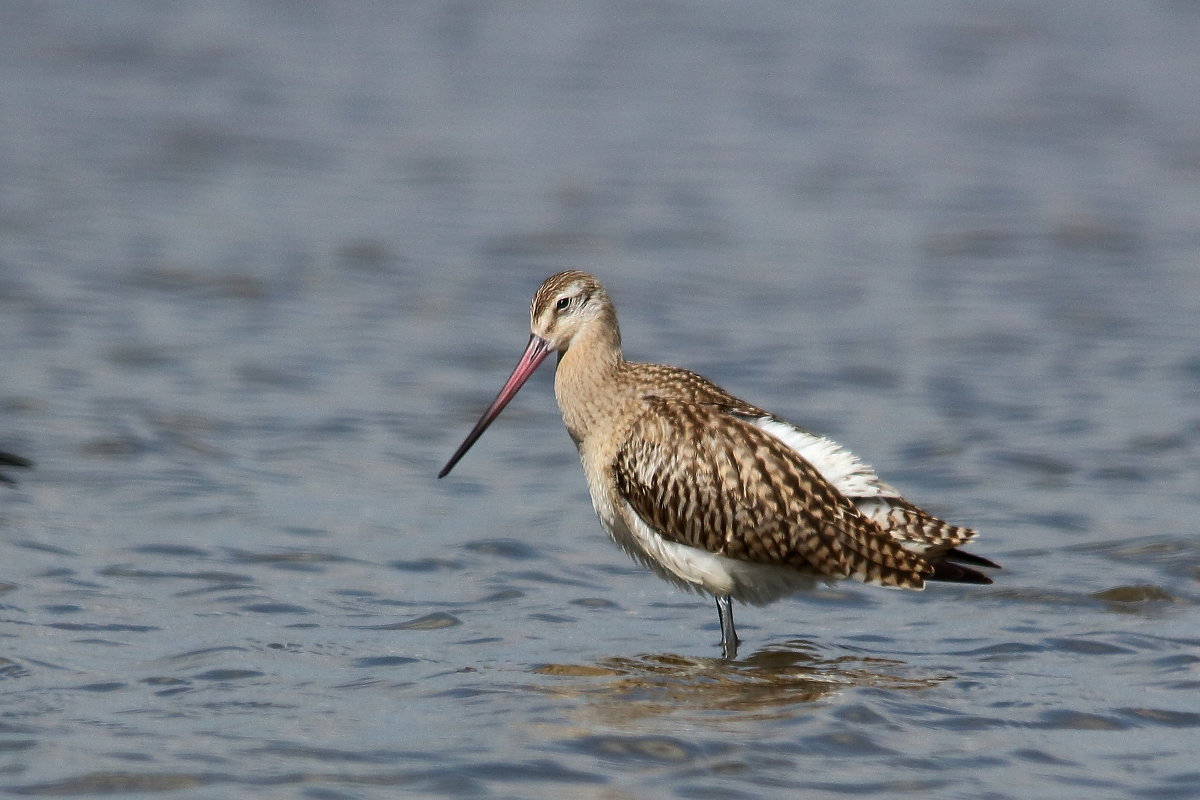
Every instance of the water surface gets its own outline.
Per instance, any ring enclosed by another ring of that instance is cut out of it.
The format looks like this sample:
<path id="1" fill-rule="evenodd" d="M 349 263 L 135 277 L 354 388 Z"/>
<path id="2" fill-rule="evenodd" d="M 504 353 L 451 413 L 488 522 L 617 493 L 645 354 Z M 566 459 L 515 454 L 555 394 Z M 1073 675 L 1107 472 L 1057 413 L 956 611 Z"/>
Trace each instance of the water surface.
<path id="1" fill-rule="evenodd" d="M 0 375 L 0 447 L 38 462 L 0 493 L 0 792 L 13 796 L 348 797 L 1200 797 L 1200 626 L 1196 625 L 1200 443 L 1200 153 L 1196 10 L 1185 3 L 678 4 L 319 4 L 21 3 L 0 12 Z M 545 375 L 539 374 L 447 480 L 433 477 L 505 378 L 527 337 L 527 299 L 545 276 L 568 266 L 598 273 L 617 302 L 629 356 L 690 366 L 751 401 L 849 445 L 918 504 L 983 532 L 977 551 L 1005 564 L 993 587 L 935 586 L 919 595 L 844 585 L 762 609 L 738 608 L 742 658 L 721 663 L 712 601 L 679 593 L 627 560 L 601 533 Z"/>

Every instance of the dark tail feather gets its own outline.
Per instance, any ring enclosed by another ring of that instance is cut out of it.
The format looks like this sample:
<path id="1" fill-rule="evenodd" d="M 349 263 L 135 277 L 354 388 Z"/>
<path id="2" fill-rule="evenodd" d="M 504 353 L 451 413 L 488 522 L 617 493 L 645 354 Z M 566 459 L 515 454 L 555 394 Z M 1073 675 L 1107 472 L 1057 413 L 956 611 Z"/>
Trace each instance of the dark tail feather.
<path id="1" fill-rule="evenodd" d="M 988 568 L 1001 569 L 1000 565 L 988 559 L 952 547 L 940 556 L 944 560 L 964 564 Z"/>
<path id="2" fill-rule="evenodd" d="M 940 561 L 932 565 L 934 570 L 932 574 L 926 577 L 927 580 L 945 582 L 975 584 L 990 584 L 994 583 L 989 577 L 978 571 L 960 564 L 947 561 Z"/>

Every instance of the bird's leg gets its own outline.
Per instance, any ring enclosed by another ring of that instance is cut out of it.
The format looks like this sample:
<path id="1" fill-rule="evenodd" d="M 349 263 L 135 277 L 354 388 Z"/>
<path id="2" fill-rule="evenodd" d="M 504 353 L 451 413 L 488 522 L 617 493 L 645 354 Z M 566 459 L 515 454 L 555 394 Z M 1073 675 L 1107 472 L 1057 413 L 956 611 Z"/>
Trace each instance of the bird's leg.
<path id="1" fill-rule="evenodd" d="M 735 659 L 737 655 L 739 642 L 734 625 L 731 601 L 730 596 L 716 596 L 716 602 L 722 634 L 721 645 L 724 659 L 729 660 Z"/>

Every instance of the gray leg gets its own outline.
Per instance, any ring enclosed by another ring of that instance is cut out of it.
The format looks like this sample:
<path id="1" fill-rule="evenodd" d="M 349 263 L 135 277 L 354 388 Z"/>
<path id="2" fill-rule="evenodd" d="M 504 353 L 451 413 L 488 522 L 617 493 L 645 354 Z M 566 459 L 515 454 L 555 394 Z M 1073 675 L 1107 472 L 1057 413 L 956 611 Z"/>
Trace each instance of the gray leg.
<path id="1" fill-rule="evenodd" d="M 716 596 L 716 602 L 720 623 L 722 636 L 721 643 L 724 659 L 729 660 L 735 659 L 737 655 L 739 642 L 734 625 L 731 600 L 728 596 Z"/>

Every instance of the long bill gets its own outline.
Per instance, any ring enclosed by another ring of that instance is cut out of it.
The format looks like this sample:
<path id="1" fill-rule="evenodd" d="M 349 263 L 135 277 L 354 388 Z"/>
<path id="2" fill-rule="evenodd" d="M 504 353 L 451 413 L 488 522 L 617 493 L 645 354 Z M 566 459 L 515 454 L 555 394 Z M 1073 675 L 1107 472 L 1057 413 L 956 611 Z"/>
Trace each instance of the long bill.
<path id="1" fill-rule="evenodd" d="M 501 412 L 551 351 L 549 342 L 535 334 L 531 334 L 528 345 L 510 376 L 491 405 L 486 409 L 474 427 L 437 476 L 439 479 L 447 475 Z"/>

